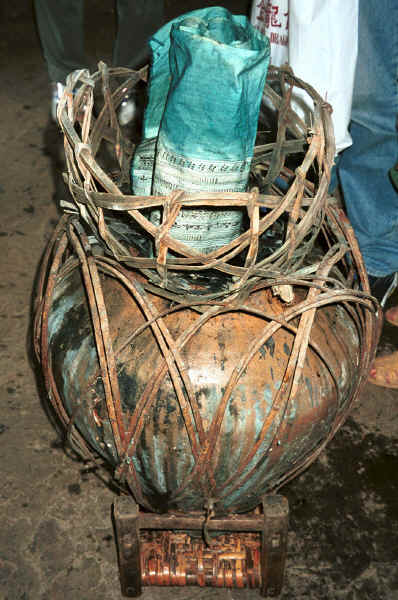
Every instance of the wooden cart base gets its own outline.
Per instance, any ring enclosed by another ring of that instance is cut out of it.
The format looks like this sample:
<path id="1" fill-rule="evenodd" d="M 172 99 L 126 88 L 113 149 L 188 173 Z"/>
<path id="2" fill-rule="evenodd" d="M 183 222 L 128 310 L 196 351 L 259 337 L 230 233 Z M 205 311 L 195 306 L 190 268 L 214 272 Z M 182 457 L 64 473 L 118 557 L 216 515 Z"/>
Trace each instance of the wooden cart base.
<path id="1" fill-rule="evenodd" d="M 114 518 L 118 549 L 120 577 L 122 594 L 127 597 L 137 597 L 142 593 L 142 586 L 150 585 L 161 586 L 182 586 L 189 585 L 245 588 L 259 588 L 261 596 L 278 596 L 282 591 L 287 544 L 288 518 L 288 501 L 281 495 L 270 495 L 263 498 L 263 513 L 234 514 L 224 518 L 212 518 L 205 523 L 205 517 L 199 513 L 182 514 L 178 513 L 157 514 L 140 512 L 136 503 L 128 496 L 119 497 L 114 504 Z M 208 533 L 206 542 L 203 537 L 205 526 Z"/>

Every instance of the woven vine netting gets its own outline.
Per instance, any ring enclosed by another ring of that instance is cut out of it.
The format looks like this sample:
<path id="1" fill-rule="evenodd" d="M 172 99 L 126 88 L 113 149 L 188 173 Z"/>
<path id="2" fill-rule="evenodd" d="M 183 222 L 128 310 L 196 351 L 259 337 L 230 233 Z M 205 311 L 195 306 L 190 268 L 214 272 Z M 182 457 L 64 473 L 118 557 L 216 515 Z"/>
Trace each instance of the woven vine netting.
<path id="1" fill-rule="evenodd" d="M 195 294 L 199 291 L 208 296 L 210 291 L 202 289 L 203 276 L 219 283 L 219 294 L 232 293 L 261 278 L 269 279 L 285 301 L 291 295 L 283 282 L 305 278 L 316 272 L 311 255 L 320 230 L 325 221 L 325 213 L 329 200 L 328 189 L 335 150 L 330 108 L 312 87 L 294 76 L 289 67 L 270 67 L 261 105 L 258 132 L 247 193 L 189 193 L 176 190 L 168 196 L 134 196 L 130 188 L 130 165 L 135 146 L 139 139 L 139 123 L 128 129 L 119 127 L 117 111 L 126 93 L 133 93 L 145 103 L 147 67 L 137 71 L 121 68 L 109 68 L 101 62 L 98 71 L 92 75 L 85 71 L 76 71 L 69 78 L 66 92 L 59 105 L 58 116 L 63 133 L 68 174 L 64 175 L 74 202 L 64 202 L 64 210 L 78 213 L 107 254 L 121 263 L 140 270 L 151 283 L 173 293 Z M 243 215 L 242 233 L 229 243 L 207 254 L 202 253 L 174 238 L 171 229 L 181 209 L 198 208 L 240 209 Z M 307 95 L 313 106 L 305 119 L 297 113 L 293 99 L 297 91 Z M 161 208 L 162 220 L 157 226 L 148 217 L 149 211 Z"/>
<path id="2" fill-rule="evenodd" d="M 324 308 L 339 305 L 356 331 L 355 357 L 349 357 L 354 379 L 349 397 L 341 401 L 338 375 L 332 375 L 340 405 L 325 437 L 300 464 L 285 473 L 275 484 L 277 488 L 310 464 L 342 424 L 365 382 L 380 331 L 381 317 L 377 302 L 370 296 L 366 272 L 353 231 L 343 211 L 329 198 L 328 189 L 335 151 L 330 108 L 312 88 L 295 77 L 289 68 L 270 68 L 264 92 L 248 191 L 244 193 L 188 193 L 176 191 L 167 196 L 132 196 L 130 189 L 130 167 L 135 145 L 140 140 L 140 123 L 121 130 L 116 114 L 125 94 L 133 90 L 145 100 L 147 68 L 137 72 L 122 68 L 109 69 L 101 62 L 97 73 L 73 72 L 57 113 L 64 135 L 67 170 L 65 176 L 72 198 L 64 203 L 65 214 L 48 245 L 39 277 L 35 311 L 35 348 L 44 372 L 50 399 L 76 450 L 85 457 L 96 454 L 82 436 L 75 422 L 79 411 L 70 415 L 65 409 L 54 376 L 48 342 L 49 318 L 56 286 L 62 287 L 72 271 L 80 269 L 89 307 L 102 381 L 106 383 L 104 399 L 116 450 L 116 474 L 129 478 L 132 454 L 147 412 L 125 416 L 116 365 L 123 363 L 120 348 L 113 348 L 102 286 L 107 277 L 130 294 L 132 307 L 139 306 L 146 322 L 132 332 L 123 349 L 145 330 L 153 330 L 163 357 L 159 369 L 159 383 L 169 373 L 179 401 L 195 406 L 195 396 L 180 355 L 187 340 L 200 333 L 200 324 L 227 312 L 246 314 L 253 312 L 264 322 L 248 349 L 242 346 L 239 361 L 219 405 L 224 412 L 235 385 L 259 347 L 273 335 L 286 330 L 294 335 L 292 350 L 284 356 L 283 384 L 273 406 L 281 427 L 287 408 L 295 403 L 308 349 L 316 344 L 314 324 Z M 170 231 L 180 211 L 194 207 L 238 207 L 245 215 L 245 227 L 236 239 L 208 254 L 201 253 L 175 239 Z M 178 311 L 192 311 L 198 320 L 174 340 L 164 321 Z M 292 99 L 296 87 L 310 96 L 313 107 L 304 121 L 295 111 Z M 148 219 L 148 211 L 158 208 L 163 212 L 159 226 Z M 331 374 L 341 359 L 337 356 L 322 358 Z M 249 306 L 251 297 L 265 290 L 261 306 Z M 154 297 L 167 301 L 167 308 L 154 309 Z M 270 300 L 277 295 L 276 308 L 270 311 Z M 124 418 L 133 419 L 132 424 L 126 432 Z M 213 435 L 218 422 L 216 418 L 208 433 Z M 146 391 L 138 406 L 146 402 Z M 139 490 L 134 488 L 135 498 L 140 498 Z M 149 393 L 153 401 L 156 390 Z"/>

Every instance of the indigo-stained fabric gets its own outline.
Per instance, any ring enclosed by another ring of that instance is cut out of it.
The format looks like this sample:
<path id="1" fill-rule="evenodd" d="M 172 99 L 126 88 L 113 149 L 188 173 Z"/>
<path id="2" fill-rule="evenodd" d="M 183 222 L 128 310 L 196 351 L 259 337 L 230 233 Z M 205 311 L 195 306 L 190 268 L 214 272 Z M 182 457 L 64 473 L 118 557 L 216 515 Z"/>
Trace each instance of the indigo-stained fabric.
<path id="1" fill-rule="evenodd" d="M 205 11 L 201 9 L 180 16 L 164 25 L 148 42 L 152 53 L 152 61 L 148 86 L 148 102 L 144 116 L 142 142 L 138 145 L 133 159 L 132 170 L 132 187 L 135 195 L 150 195 L 152 190 L 152 182 L 156 143 L 170 85 L 171 74 L 170 70 L 169 55 L 171 39 L 170 34 L 172 27 L 188 16 L 199 16 Z"/>
<path id="2" fill-rule="evenodd" d="M 138 147 L 133 164 L 133 191 L 137 194 L 168 194 L 175 189 L 190 191 L 242 191 L 246 189 L 257 129 L 259 109 L 269 61 L 269 41 L 249 23 L 246 17 L 233 15 L 226 8 L 216 7 L 192 12 L 166 25 L 150 41 L 154 57 L 149 88 L 149 100 L 144 119 L 143 143 Z M 242 215 L 240 211 L 225 211 L 205 209 L 184 209 L 171 230 L 174 236 L 199 250 L 209 252 L 230 241 L 240 233 Z M 150 172 L 150 148 L 154 151 L 154 173 Z M 153 222 L 159 222 L 160 216 L 159 210 L 152 215 Z"/>

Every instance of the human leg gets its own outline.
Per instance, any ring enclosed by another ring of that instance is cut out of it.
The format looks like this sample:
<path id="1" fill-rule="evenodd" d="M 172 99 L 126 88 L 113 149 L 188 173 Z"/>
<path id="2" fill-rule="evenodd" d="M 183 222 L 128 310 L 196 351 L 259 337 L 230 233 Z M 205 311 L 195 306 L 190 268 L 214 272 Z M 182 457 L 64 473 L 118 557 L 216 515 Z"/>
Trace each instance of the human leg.
<path id="1" fill-rule="evenodd" d="M 84 46 L 84 2 L 80 0 L 35 0 L 35 10 L 38 30 L 49 75 L 51 81 L 64 84 L 67 75 L 72 71 L 86 66 L 86 60 Z"/>
<path id="2" fill-rule="evenodd" d="M 377 278 L 386 276 L 398 271 L 398 193 L 394 188 L 388 175 L 389 168 L 397 162 L 398 148 L 398 138 L 396 124 L 398 109 L 397 69 L 398 63 L 398 5 L 395 0 L 369 0 L 359 3 L 359 37 L 358 60 L 354 90 L 351 129 L 353 145 L 342 153 L 339 164 L 339 175 L 348 214 L 358 239 L 368 273 Z"/>
<path id="3" fill-rule="evenodd" d="M 164 0 L 117 0 L 117 34 L 114 46 L 113 55 L 113 62 L 114 66 L 123 66 L 133 68 L 141 67 L 148 61 L 150 53 L 149 52 L 148 39 L 163 25 L 164 17 Z"/>

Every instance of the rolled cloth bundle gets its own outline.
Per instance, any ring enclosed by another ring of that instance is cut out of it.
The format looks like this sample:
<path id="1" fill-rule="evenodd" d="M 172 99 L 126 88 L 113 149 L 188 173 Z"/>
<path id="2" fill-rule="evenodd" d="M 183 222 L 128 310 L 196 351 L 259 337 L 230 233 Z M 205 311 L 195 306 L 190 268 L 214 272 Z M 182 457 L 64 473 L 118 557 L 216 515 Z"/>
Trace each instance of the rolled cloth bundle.
<path id="1" fill-rule="evenodd" d="M 154 55 L 149 88 L 149 100 L 144 119 L 143 140 L 135 153 L 132 169 L 133 193 L 141 195 L 166 195 L 176 188 L 191 192 L 204 191 L 220 192 L 242 191 L 246 189 L 257 129 L 259 109 L 269 61 L 269 41 L 252 26 L 244 16 L 233 15 L 225 8 L 217 7 L 191 12 L 164 26 L 149 42 Z M 242 214 L 239 209 L 220 210 L 208 209 L 182 209 L 171 231 L 175 238 L 202 252 L 208 253 L 229 242 L 240 234 Z M 160 211 L 152 211 L 151 220 L 158 225 L 161 218 Z"/>

